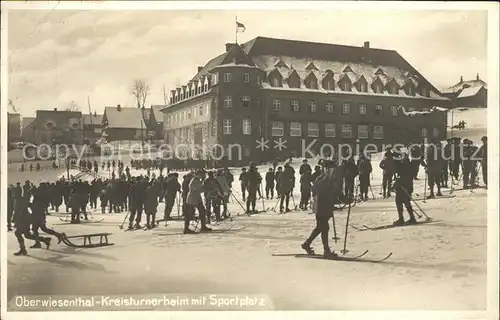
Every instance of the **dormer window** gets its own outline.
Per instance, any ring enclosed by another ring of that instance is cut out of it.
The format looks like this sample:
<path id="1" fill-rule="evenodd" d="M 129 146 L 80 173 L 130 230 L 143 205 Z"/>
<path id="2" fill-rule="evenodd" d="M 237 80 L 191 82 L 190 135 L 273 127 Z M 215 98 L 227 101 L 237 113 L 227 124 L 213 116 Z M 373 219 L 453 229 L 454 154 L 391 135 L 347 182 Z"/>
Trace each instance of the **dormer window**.
<path id="1" fill-rule="evenodd" d="M 271 86 L 274 87 L 282 87 L 282 80 L 275 76 L 274 75 L 271 79 Z"/>
<path id="2" fill-rule="evenodd" d="M 361 76 L 359 80 L 357 82 L 357 90 L 360 92 L 367 92 L 367 82 L 363 75 Z"/>
<path id="3" fill-rule="evenodd" d="M 372 88 L 375 93 L 383 93 L 384 90 L 383 85 L 379 79 L 378 79 L 373 83 Z"/>
<path id="4" fill-rule="evenodd" d="M 351 91 L 352 87 L 351 81 L 346 77 L 339 82 L 339 86 L 342 91 Z"/>
<path id="5" fill-rule="evenodd" d="M 421 95 L 425 97 L 429 97 L 430 96 L 430 92 L 428 88 L 426 87 L 422 87 L 421 91 Z"/>
<path id="6" fill-rule="evenodd" d="M 300 80 L 299 76 L 295 73 L 292 73 L 289 78 L 288 80 L 288 84 L 290 88 L 300 88 Z"/>
<path id="7" fill-rule="evenodd" d="M 329 79 L 325 81 L 324 82 L 324 86 L 323 86 L 325 90 L 328 90 L 333 91 L 334 89 L 334 81 L 330 79 Z"/>
<path id="8" fill-rule="evenodd" d="M 414 96 L 415 94 L 415 89 L 413 85 L 409 83 L 405 87 L 405 92 L 407 95 Z"/>
<path id="9" fill-rule="evenodd" d="M 318 85 L 317 80 L 313 77 L 312 76 L 305 79 L 304 83 L 306 87 L 306 88 L 311 89 L 318 89 Z"/>
<path id="10" fill-rule="evenodd" d="M 398 90 L 396 86 L 392 85 L 388 87 L 388 92 L 391 94 L 398 94 Z"/>
<path id="11" fill-rule="evenodd" d="M 364 83 L 360 83 L 359 86 L 359 91 L 362 92 L 367 92 L 367 87 L 366 83 L 362 82 Z"/>

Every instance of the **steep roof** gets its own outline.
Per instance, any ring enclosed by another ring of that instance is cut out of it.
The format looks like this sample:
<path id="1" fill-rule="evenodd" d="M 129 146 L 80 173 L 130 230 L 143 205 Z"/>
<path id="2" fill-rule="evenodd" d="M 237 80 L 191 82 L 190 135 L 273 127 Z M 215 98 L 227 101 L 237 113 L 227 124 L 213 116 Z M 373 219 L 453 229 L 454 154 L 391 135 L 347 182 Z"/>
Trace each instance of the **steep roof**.
<path id="1" fill-rule="evenodd" d="M 103 120 L 103 115 L 87 114 L 83 114 L 82 117 L 83 121 L 83 125 L 101 125 Z"/>
<path id="2" fill-rule="evenodd" d="M 160 110 L 166 107 L 165 105 L 153 105 L 150 107 L 152 107 L 155 118 L 158 123 L 163 123 L 163 114 Z"/>
<path id="3" fill-rule="evenodd" d="M 36 120 L 36 118 L 34 117 L 23 117 L 21 121 L 21 129 L 25 129 L 26 128 Z"/>
<path id="4" fill-rule="evenodd" d="M 103 121 L 107 119 L 107 126 L 110 128 L 116 128 L 139 129 L 145 129 L 146 127 L 141 113 L 141 109 L 137 108 L 127 108 L 121 107 L 119 111 L 117 107 L 105 107 L 104 117 Z"/>
<path id="5" fill-rule="evenodd" d="M 450 93 L 457 92 L 463 89 L 477 87 L 483 87 L 487 88 L 487 84 L 485 81 L 475 78 L 477 79 L 471 80 L 461 81 L 454 85 L 444 90 L 443 92 Z"/>
<path id="6" fill-rule="evenodd" d="M 474 96 L 483 88 L 485 88 L 482 86 L 478 86 L 474 87 L 471 87 L 463 89 L 457 97 L 458 98 L 464 98 Z"/>

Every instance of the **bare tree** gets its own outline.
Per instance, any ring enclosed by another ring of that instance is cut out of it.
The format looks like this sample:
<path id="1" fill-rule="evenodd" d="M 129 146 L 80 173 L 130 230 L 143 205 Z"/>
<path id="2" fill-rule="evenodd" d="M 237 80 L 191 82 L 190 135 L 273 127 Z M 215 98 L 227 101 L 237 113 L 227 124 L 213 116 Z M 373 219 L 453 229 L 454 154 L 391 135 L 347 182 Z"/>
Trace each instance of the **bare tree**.
<path id="1" fill-rule="evenodd" d="M 163 89 L 162 87 L 163 91 L 164 105 L 165 107 L 167 104 L 168 98 L 166 88 L 164 83 L 163 85 Z"/>
<path id="2" fill-rule="evenodd" d="M 135 80 L 131 92 L 135 99 L 137 103 L 137 108 L 145 107 L 145 103 L 150 89 L 148 84 L 143 80 Z"/>
<path id="3" fill-rule="evenodd" d="M 76 101 L 72 101 L 63 109 L 66 111 L 80 111 L 80 107 L 74 102 Z"/>

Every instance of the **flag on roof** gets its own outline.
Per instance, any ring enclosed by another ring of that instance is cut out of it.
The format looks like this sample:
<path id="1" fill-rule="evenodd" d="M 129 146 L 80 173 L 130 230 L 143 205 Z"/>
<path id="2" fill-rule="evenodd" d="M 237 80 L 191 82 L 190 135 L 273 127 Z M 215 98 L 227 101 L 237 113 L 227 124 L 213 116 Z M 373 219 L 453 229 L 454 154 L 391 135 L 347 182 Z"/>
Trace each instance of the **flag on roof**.
<path id="1" fill-rule="evenodd" d="M 247 28 L 243 25 L 245 24 L 239 23 L 237 20 L 236 22 L 237 28 L 237 32 L 239 32 L 243 33 L 246 29 Z"/>

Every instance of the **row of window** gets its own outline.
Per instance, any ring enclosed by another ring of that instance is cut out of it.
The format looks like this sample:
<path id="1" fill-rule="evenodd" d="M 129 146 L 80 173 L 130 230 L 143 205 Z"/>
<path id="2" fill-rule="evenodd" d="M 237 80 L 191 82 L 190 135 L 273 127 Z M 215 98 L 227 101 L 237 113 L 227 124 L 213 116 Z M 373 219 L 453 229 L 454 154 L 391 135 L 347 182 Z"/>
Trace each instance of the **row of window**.
<path id="1" fill-rule="evenodd" d="M 167 124 L 180 124 L 187 120 L 194 119 L 195 119 L 209 113 L 209 109 L 210 105 L 208 104 L 204 104 L 206 105 L 202 105 L 196 106 L 179 111 L 173 113 L 167 116 L 166 119 Z"/>
<path id="2" fill-rule="evenodd" d="M 223 82 L 225 83 L 229 83 L 234 82 L 233 79 L 233 77 L 231 73 L 224 73 L 223 76 Z M 243 74 L 242 75 L 241 82 L 244 83 L 250 83 L 250 75 L 249 73 L 245 73 Z M 216 84 L 219 82 L 218 79 L 218 75 L 216 72 L 213 76 L 214 82 L 212 83 Z M 257 76 L 257 83 L 260 83 L 260 78 L 261 77 Z"/>
<path id="3" fill-rule="evenodd" d="M 341 138 L 348 138 L 369 139 L 369 125 L 365 125 L 363 124 L 357 125 L 357 135 L 353 136 L 353 124 L 341 124 Z M 271 136 L 276 137 L 284 137 L 285 128 L 284 123 L 276 121 L 271 123 Z M 290 122 L 289 131 L 289 137 L 302 137 L 302 123 L 298 122 Z M 326 123 L 323 125 L 324 131 L 324 137 L 331 138 L 337 138 L 337 128 L 335 123 Z M 311 137 L 315 138 L 320 136 L 320 123 L 307 123 L 307 137 Z M 372 139 L 384 139 L 384 127 L 380 125 L 375 125 L 372 129 Z M 223 122 L 223 135 L 230 135 L 234 133 L 231 119 L 225 119 Z M 242 133 L 245 135 L 251 135 L 251 119 L 242 119 Z M 427 128 L 421 128 L 421 138 L 428 138 L 428 133 Z M 439 132 L 438 128 L 433 128 L 433 135 L 438 136 Z"/>

